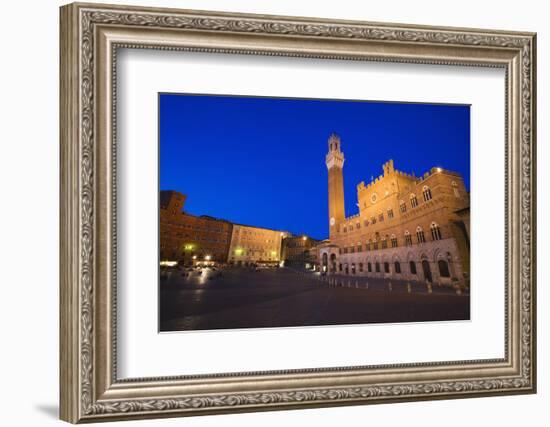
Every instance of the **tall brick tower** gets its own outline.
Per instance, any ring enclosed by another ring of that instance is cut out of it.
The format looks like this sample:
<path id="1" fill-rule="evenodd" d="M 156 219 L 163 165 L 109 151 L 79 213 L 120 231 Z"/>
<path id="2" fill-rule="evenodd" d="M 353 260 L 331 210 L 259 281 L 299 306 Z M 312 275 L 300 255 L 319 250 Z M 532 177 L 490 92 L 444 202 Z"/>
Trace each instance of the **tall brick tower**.
<path id="1" fill-rule="evenodd" d="M 329 234 L 331 238 L 337 229 L 339 223 L 345 220 L 344 192 L 343 173 L 344 155 L 341 149 L 341 143 L 339 135 L 332 133 L 328 140 L 328 146 L 329 150 L 326 156 L 326 164 L 328 171 L 328 185 L 329 207 Z"/>

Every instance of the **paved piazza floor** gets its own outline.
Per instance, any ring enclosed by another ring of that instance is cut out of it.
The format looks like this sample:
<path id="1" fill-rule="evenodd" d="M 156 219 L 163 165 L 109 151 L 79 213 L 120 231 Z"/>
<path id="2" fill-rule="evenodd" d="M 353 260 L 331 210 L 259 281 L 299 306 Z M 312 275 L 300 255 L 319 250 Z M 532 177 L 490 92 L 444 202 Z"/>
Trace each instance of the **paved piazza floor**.
<path id="1" fill-rule="evenodd" d="M 302 273 L 287 268 L 253 271 L 243 268 L 233 268 L 220 271 L 205 270 L 192 272 L 188 277 L 177 271 L 173 271 L 166 277 L 161 279 L 160 292 L 161 331 L 199 330 L 216 329 L 349 324 L 395 322 L 458 320 L 468 320 L 470 316 L 470 295 L 456 295 L 452 289 L 434 286 L 432 294 L 428 292 L 425 284 L 411 283 L 410 294 L 406 282 L 391 281 L 391 289 L 387 280 L 381 280 L 351 277 L 332 278 L 330 282 L 312 273 Z"/>

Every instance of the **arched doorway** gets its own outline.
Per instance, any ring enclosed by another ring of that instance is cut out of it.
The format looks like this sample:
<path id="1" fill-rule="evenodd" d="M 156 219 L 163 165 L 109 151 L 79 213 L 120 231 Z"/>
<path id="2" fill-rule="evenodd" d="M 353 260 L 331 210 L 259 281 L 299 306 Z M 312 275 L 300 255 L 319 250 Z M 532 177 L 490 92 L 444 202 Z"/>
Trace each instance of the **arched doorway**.
<path id="1" fill-rule="evenodd" d="M 425 280 L 426 280 L 431 283 L 432 283 L 432 275 L 430 267 L 428 260 L 425 259 L 421 262 Z"/>
<path id="2" fill-rule="evenodd" d="M 445 278 L 450 278 L 450 273 L 449 266 L 447 262 L 447 261 L 440 259 L 438 262 L 439 273 L 440 277 Z"/>
<path id="3" fill-rule="evenodd" d="M 321 269 L 323 273 L 327 272 L 328 268 L 328 256 L 326 252 L 322 254 L 322 265 Z"/>
<path id="4" fill-rule="evenodd" d="M 336 254 L 332 253 L 330 256 L 330 260 L 331 272 L 334 273 L 336 272 Z"/>

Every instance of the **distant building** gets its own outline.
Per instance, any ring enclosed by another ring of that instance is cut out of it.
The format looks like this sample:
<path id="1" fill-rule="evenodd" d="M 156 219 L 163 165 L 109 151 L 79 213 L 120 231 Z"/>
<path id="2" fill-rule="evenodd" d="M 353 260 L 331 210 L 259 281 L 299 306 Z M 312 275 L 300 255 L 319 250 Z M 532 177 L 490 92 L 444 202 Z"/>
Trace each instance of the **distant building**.
<path id="1" fill-rule="evenodd" d="M 252 265 L 256 264 L 273 265 L 278 265 L 281 259 L 281 243 L 283 238 L 287 233 L 275 230 L 238 224 L 233 224 L 232 234 L 229 252 L 229 263 L 237 265 Z"/>
<path id="2" fill-rule="evenodd" d="M 305 235 L 293 236 L 294 235 L 289 235 L 283 238 L 282 245 L 282 253 L 281 258 L 284 262 L 284 266 L 291 266 L 311 268 L 317 264 L 317 258 L 316 245 L 320 243 L 320 241 Z"/>
<path id="3" fill-rule="evenodd" d="M 206 261 L 226 263 L 230 245 L 233 225 L 227 221 L 206 216 L 191 215 L 182 211 L 187 196 L 175 191 L 160 191 L 160 260 L 178 261 L 185 264 L 189 264 L 199 261 Z"/>
<path id="4" fill-rule="evenodd" d="M 359 213 L 346 217 L 344 207 L 344 185 L 343 172 L 344 158 L 339 137 L 334 134 L 329 137 L 326 164 L 328 171 L 329 225 L 330 243 L 320 249 L 321 265 L 323 270 L 333 274 L 344 274 L 446 283 L 468 280 L 470 272 L 469 229 L 469 197 L 460 174 L 436 167 L 419 177 L 396 170 L 392 159 L 383 165 L 383 174 L 366 185 L 362 181 L 357 187 Z"/>

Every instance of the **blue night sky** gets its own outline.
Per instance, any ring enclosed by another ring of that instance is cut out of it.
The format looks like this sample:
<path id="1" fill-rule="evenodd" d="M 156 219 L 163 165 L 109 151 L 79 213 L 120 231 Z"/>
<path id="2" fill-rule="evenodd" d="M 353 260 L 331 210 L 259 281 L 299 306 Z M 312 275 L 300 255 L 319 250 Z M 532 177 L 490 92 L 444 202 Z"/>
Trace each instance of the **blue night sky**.
<path id="1" fill-rule="evenodd" d="M 187 195 L 184 211 L 198 215 L 209 215 L 234 222 L 306 234 L 316 238 L 328 238 L 328 202 L 325 158 L 328 148 L 327 140 L 332 131 L 340 135 L 345 158 L 344 175 L 346 215 L 358 213 L 356 186 L 361 181 L 368 182 L 382 173 L 382 164 L 392 157 L 397 169 L 419 176 L 435 165 L 461 173 L 469 191 L 470 169 L 470 107 L 462 105 L 451 105 L 273 98 L 172 94 L 159 94 L 160 144 L 160 190 L 177 190 Z"/>

